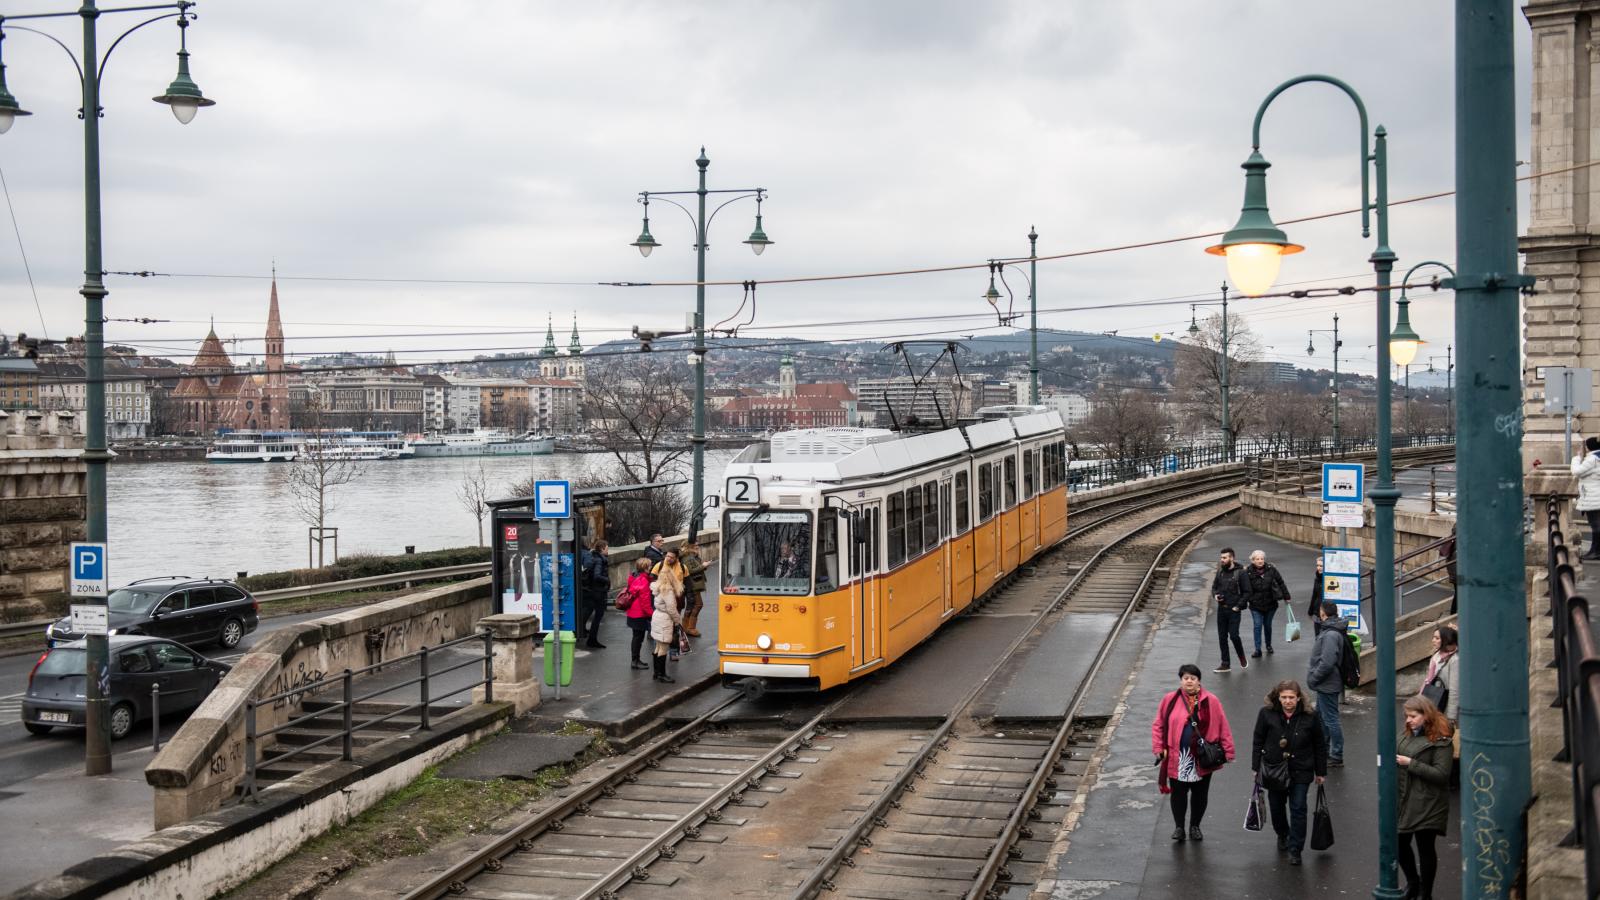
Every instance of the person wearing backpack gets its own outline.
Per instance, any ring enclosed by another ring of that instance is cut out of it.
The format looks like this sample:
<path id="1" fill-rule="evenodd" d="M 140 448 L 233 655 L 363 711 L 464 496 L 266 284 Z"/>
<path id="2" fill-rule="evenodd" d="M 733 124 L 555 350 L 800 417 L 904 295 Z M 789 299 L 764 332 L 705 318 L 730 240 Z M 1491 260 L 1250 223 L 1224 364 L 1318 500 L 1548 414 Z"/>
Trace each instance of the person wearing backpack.
<path id="1" fill-rule="evenodd" d="M 1338 616 L 1335 603 L 1325 601 L 1320 611 L 1321 629 L 1315 637 L 1308 669 L 1307 685 L 1317 696 L 1317 708 L 1328 743 L 1328 766 L 1339 767 L 1343 765 L 1344 740 L 1340 719 L 1340 700 L 1346 684 L 1342 666 L 1346 653 L 1353 652 L 1347 633 L 1348 623 Z"/>
<path id="2" fill-rule="evenodd" d="M 1200 667 L 1187 662 L 1179 668 L 1180 687 L 1163 697 L 1152 725 L 1152 750 L 1159 768 L 1158 785 L 1161 792 L 1170 795 L 1171 812 L 1176 826 L 1170 837 L 1176 842 L 1204 840 L 1200 825 L 1206 810 L 1212 773 L 1234 758 L 1234 742 L 1221 700 L 1202 689 Z"/>

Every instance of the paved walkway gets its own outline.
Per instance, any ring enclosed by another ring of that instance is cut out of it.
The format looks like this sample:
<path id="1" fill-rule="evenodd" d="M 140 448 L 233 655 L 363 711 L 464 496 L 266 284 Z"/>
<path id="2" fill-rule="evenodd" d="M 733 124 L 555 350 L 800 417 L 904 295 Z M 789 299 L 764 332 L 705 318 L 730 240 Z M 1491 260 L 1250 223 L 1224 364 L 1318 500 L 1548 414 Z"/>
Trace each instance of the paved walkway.
<path id="1" fill-rule="evenodd" d="M 1316 896 L 1365 896 L 1377 883 L 1375 755 L 1378 700 L 1368 691 L 1348 695 L 1343 711 L 1347 767 L 1330 771 L 1327 787 L 1337 844 L 1328 852 L 1305 851 L 1305 866 L 1294 868 L 1277 852 L 1271 828 L 1257 834 L 1241 829 L 1252 777 L 1248 765 L 1251 730 L 1266 693 L 1282 678 L 1304 682 L 1310 651 L 1310 625 L 1304 622 L 1305 638 L 1288 645 L 1281 640 L 1284 615 L 1280 607 L 1273 641 L 1278 653 L 1226 674 L 1211 672 L 1219 660 L 1214 626 L 1209 618 L 1209 583 L 1219 549 L 1228 544 L 1244 556 L 1259 548 L 1283 571 L 1299 615 L 1305 614 L 1316 551 L 1235 526 L 1212 528 L 1182 563 L 1174 591 L 1174 607 L 1153 639 L 1143 667 L 1133 684 L 1095 785 L 1090 789 L 1083 814 L 1055 862 L 1056 883 L 1047 886 L 1053 898 L 1225 898 L 1229 900 Z M 1223 701 L 1235 738 L 1239 758 L 1214 776 L 1202 843 L 1173 843 L 1169 837 L 1173 825 L 1166 797 L 1157 792 L 1148 728 L 1163 695 L 1177 686 L 1177 668 L 1186 661 L 1201 665 L 1205 686 Z M 1440 863 L 1434 896 L 1452 896 L 1459 892 L 1460 841 L 1453 828 L 1439 842 Z M 1416 689 L 1416 676 L 1402 678 L 1401 686 Z M 1248 648 L 1251 641 L 1248 621 L 1241 631 Z M 1427 596 L 1415 596 L 1405 606 L 1428 602 Z M 1452 824 L 1456 819 L 1456 797 L 1452 795 Z"/>

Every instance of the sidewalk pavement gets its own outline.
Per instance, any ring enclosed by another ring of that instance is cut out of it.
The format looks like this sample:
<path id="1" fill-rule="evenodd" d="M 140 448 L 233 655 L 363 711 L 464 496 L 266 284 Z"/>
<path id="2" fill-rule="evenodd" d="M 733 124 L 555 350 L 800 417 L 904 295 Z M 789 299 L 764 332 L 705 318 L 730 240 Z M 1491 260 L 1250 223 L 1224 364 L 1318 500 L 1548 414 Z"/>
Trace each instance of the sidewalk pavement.
<path id="1" fill-rule="evenodd" d="M 1347 694 L 1342 711 L 1346 767 L 1330 770 L 1326 788 L 1337 843 L 1327 852 L 1304 851 L 1305 866 L 1292 868 L 1276 849 L 1271 826 L 1256 834 L 1241 828 L 1252 781 L 1248 760 L 1254 721 L 1268 691 L 1281 679 L 1305 681 L 1311 646 L 1311 623 L 1302 622 L 1303 638 L 1293 643 L 1283 642 L 1283 608 L 1274 620 L 1276 653 L 1226 673 L 1212 673 L 1219 660 L 1215 628 L 1210 619 L 1209 584 L 1221 546 L 1231 546 L 1243 557 L 1258 548 L 1282 571 L 1302 620 L 1307 606 L 1316 551 L 1234 525 L 1210 529 L 1180 565 L 1168 618 L 1157 632 L 1140 671 L 1130 688 L 1107 754 L 1080 818 L 1054 863 L 1054 883 L 1042 885 L 1052 898 L 1164 899 L 1176 896 L 1235 899 L 1367 895 L 1377 883 L 1376 797 L 1376 737 L 1378 700 L 1368 691 Z M 1192 661 L 1203 669 L 1205 687 L 1222 699 L 1236 743 L 1236 759 L 1213 777 L 1202 843 L 1170 841 L 1173 824 L 1166 796 L 1158 793 L 1149 728 L 1163 695 L 1178 686 L 1177 668 Z M 1435 897 L 1459 893 L 1460 839 L 1453 824 L 1437 845 L 1440 858 Z M 1240 630 L 1248 650 L 1252 640 L 1248 620 Z M 1406 608 L 1432 601 L 1420 594 L 1407 602 Z M 1452 794 L 1452 824 L 1458 819 L 1457 796 Z M 1401 681 L 1415 690 L 1415 676 Z M 1399 700 L 1389 707 L 1399 715 Z"/>

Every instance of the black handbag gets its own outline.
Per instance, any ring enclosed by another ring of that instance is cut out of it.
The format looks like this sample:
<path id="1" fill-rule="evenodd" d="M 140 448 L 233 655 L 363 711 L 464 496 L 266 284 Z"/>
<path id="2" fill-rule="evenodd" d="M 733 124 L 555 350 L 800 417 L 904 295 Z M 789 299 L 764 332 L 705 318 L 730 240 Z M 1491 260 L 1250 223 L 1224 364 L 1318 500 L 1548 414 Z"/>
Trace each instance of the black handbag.
<path id="1" fill-rule="evenodd" d="M 1290 761 L 1291 755 L 1286 752 L 1277 763 L 1269 763 L 1263 758 L 1261 765 L 1260 774 L 1262 786 L 1270 791 L 1281 792 L 1287 791 L 1291 785 Z"/>
<path id="2" fill-rule="evenodd" d="M 1326 800 L 1324 786 L 1318 785 L 1316 803 L 1313 819 L 1309 844 L 1311 850 L 1325 851 L 1334 845 L 1334 835 L 1331 817 Z"/>
<path id="3" fill-rule="evenodd" d="M 1221 768 L 1226 762 L 1226 750 L 1218 743 L 1208 741 L 1204 738 L 1199 725 L 1197 717 L 1196 709 L 1190 710 L 1190 722 L 1195 728 L 1194 756 L 1197 767 L 1212 770 Z"/>
<path id="4" fill-rule="evenodd" d="M 1442 712 L 1444 710 L 1449 697 L 1449 688 L 1436 676 L 1422 687 L 1421 695 L 1432 703 L 1434 707 Z"/>

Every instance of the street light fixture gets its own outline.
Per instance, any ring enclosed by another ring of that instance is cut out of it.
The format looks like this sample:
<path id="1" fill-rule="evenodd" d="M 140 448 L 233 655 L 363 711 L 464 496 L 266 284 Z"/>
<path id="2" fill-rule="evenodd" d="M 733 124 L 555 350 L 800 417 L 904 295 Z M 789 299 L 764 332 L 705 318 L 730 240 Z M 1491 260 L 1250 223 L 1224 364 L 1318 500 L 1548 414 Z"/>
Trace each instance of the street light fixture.
<path id="1" fill-rule="evenodd" d="M 1333 410 L 1332 427 L 1335 452 L 1342 452 L 1340 420 L 1339 383 L 1339 361 L 1342 342 L 1339 336 L 1339 317 L 1336 312 L 1333 316 L 1333 329 L 1308 329 L 1307 356 L 1315 355 L 1314 337 L 1318 334 L 1331 334 L 1333 346 L 1333 378 L 1330 386 L 1333 399 Z"/>
<path id="2" fill-rule="evenodd" d="M 1371 257 L 1377 280 L 1378 387 L 1377 430 L 1377 486 L 1368 493 L 1375 505 L 1374 592 L 1377 662 L 1377 697 L 1395 697 L 1395 645 L 1393 627 L 1396 617 L 1394 566 L 1394 510 L 1401 493 L 1394 487 L 1392 465 L 1390 343 L 1382 338 L 1390 333 L 1389 311 L 1391 275 L 1396 257 L 1388 243 L 1387 131 L 1379 125 L 1369 154 L 1367 109 L 1358 94 L 1346 82 L 1324 75 L 1303 75 L 1284 82 L 1267 95 L 1258 108 L 1252 128 L 1252 153 L 1243 166 L 1246 172 L 1245 202 L 1239 223 L 1206 252 L 1227 257 L 1231 277 L 1242 291 L 1253 296 L 1267 292 L 1275 279 L 1283 256 L 1303 250 L 1272 223 L 1266 204 L 1265 170 L 1270 166 L 1259 152 L 1261 122 L 1270 104 L 1286 89 L 1305 82 L 1321 82 L 1339 89 L 1354 103 L 1359 119 L 1363 238 L 1371 235 L 1369 213 L 1377 214 L 1377 242 Z M 1397 728 L 1394 714 L 1387 709 L 1378 719 L 1377 737 L 1379 833 L 1379 874 L 1373 896 L 1382 900 L 1400 900 L 1404 894 L 1398 889 L 1397 778 L 1394 755 Z M 1420 340 L 1408 327 L 1397 341 Z M 1369 193 L 1370 177 L 1376 180 L 1375 198 Z"/>
<path id="3" fill-rule="evenodd" d="M 645 210 L 642 232 L 631 244 L 646 258 L 660 245 L 650 233 L 648 211 L 650 200 L 658 198 L 683 210 L 695 228 L 697 268 L 696 285 L 696 310 L 693 321 L 695 344 L 691 351 L 691 365 L 695 373 L 692 445 L 692 510 L 702 510 L 704 494 L 705 404 L 705 296 L 707 231 L 716 214 L 723 208 L 739 199 L 754 198 L 757 204 L 755 228 L 744 242 L 758 256 L 773 243 L 764 232 L 761 210 L 766 188 L 709 190 L 705 185 L 709 162 L 703 146 L 695 162 L 698 168 L 698 188 L 690 191 L 643 191 L 639 196 Z M 712 194 L 735 194 L 707 214 L 706 197 Z M 670 197 L 692 195 L 697 198 L 697 211 L 693 212 Z M 700 512 L 689 524 L 691 536 L 698 530 Z"/>
<path id="4" fill-rule="evenodd" d="M 185 34 L 195 3 L 187 1 L 99 10 L 93 0 L 83 0 L 80 9 L 0 17 L 0 43 L 6 28 L 40 34 L 63 48 L 80 71 L 85 168 L 85 281 L 79 292 L 85 299 L 85 390 L 86 540 L 99 544 L 107 541 L 106 468 L 111 457 L 105 444 L 104 299 L 109 292 L 103 284 L 101 191 L 99 156 L 100 80 L 108 57 L 128 34 L 154 22 L 176 17 L 180 30 L 178 78 L 155 101 L 171 106 L 179 122 L 188 124 L 200 107 L 214 105 L 214 101 L 205 98 L 188 74 Z M 112 769 L 108 725 L 108 703 L 103 691 L 109 662 L 108 642 L 105 635 L 87 636 L 85 700 L 85 772 L 90 775 L 108 774 Z M 20 20 L 73 17 L 82 19 L 82 60 L 77 59 L 66 45 L 48 33 L 10 23 Z M 174 9 L 145 20 L 124 31 L 101 56 L 97 48 L 97 18 L 106 13 L 141 12 Z M 3 68 L 0 64 L 0 133 L 7 131 L 17 116 L 28 115 L 4 87 Z M 104 605 L 104 596 L 90 601 Z"/>
<path id="5" fill-rule="evenodd" d="M 1220 425 L 1224 441 L 1224 457 L 1230 462 L 1233 457 L 1234 441 L 1231 428 L 1230 402 L 1231 396 L 1229 376 L 1230 328 L 1228 312 L 1229 290 L 1228 284 L 1224 283 L 1221 287 L 1221 301 L 1191 304 L 1191 324 L 1188 329 L 1188 333 L 1193 339 L 1201 333 L 1194 315 L 1197 306 L 1221 305 L 1221 350 L 1219 362 L 1221 412 Z"/>

